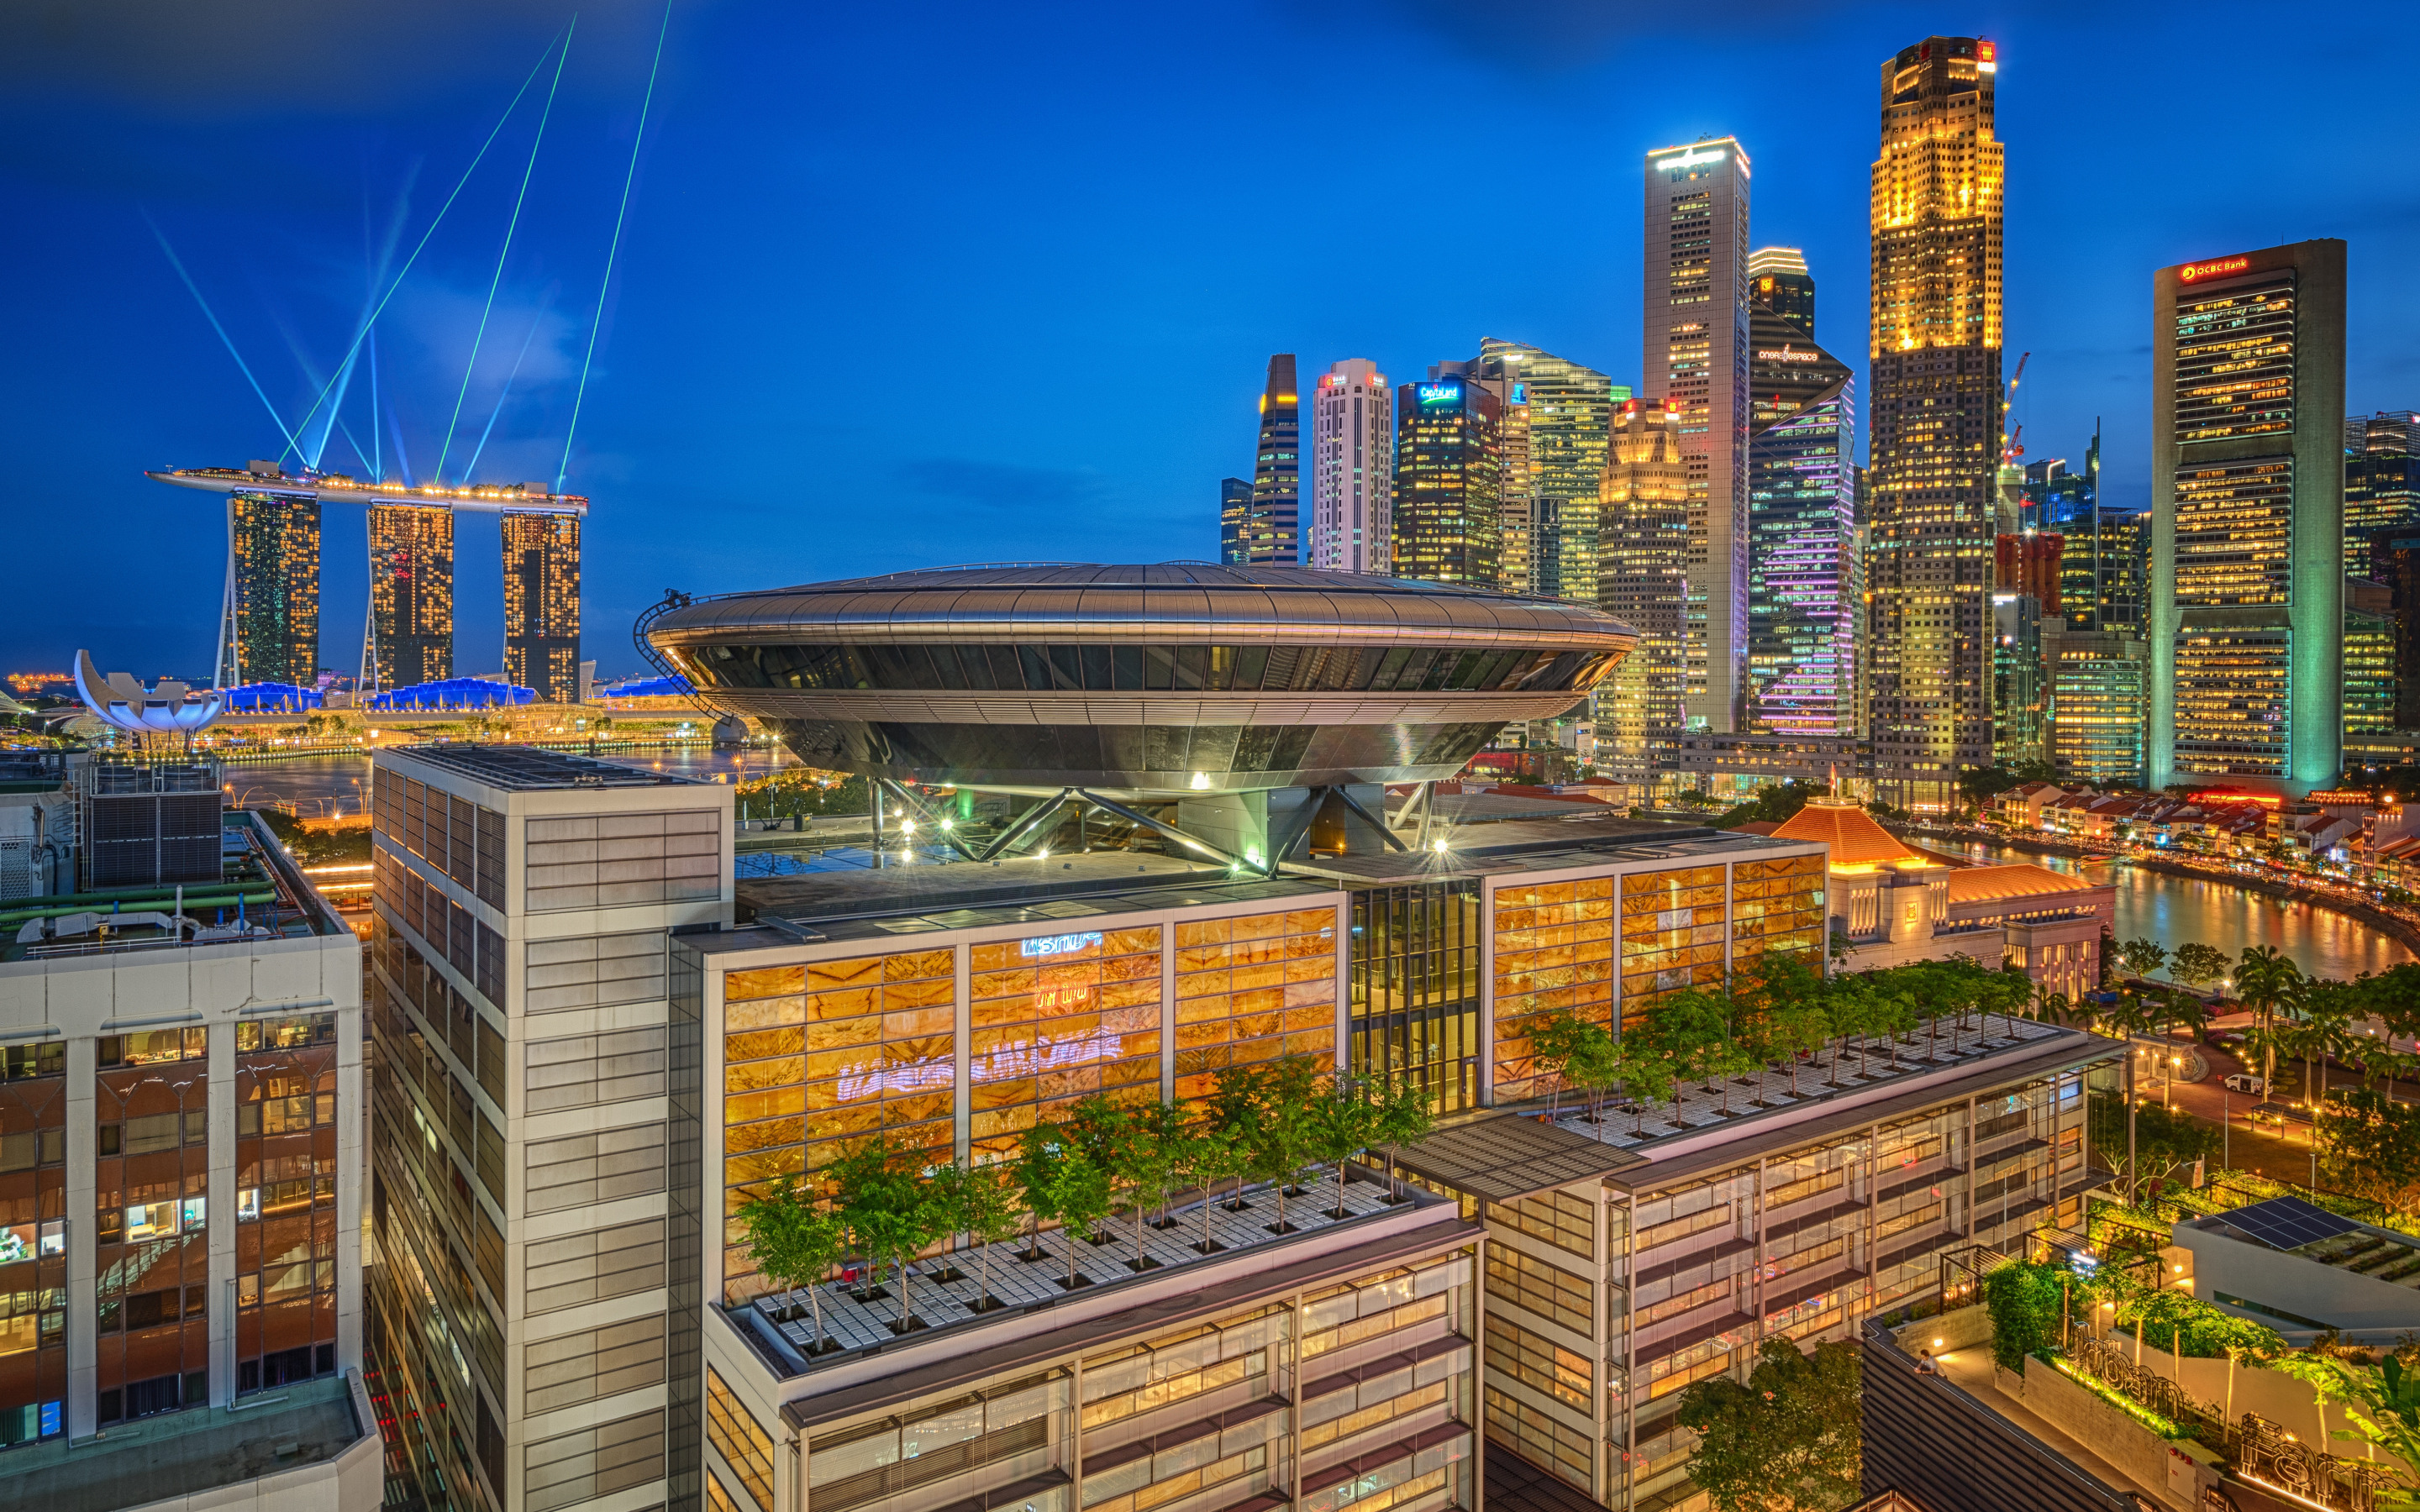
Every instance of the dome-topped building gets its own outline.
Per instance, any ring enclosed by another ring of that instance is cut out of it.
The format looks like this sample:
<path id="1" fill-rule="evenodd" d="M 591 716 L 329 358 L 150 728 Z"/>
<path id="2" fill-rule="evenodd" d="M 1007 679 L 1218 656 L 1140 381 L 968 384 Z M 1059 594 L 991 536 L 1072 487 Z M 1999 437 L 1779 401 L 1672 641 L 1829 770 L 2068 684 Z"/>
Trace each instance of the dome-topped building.
<path id="1" fill-rule="evenodd" d="M 1506 722 L 1555 717 L 1580 702 L 1634 644 L 1629 627 L 1588 604 L 1300 568 L 1170 563 L 1140 565 L 1046 564 L 932 569 L 699 599 L 657 615 L 644 633 L 713 705 L 767 722 L 803 761 L 893 779 L 1011 790 L 1080 789 L 1128 798 L 1426 780 L 1453 776 Z"/>

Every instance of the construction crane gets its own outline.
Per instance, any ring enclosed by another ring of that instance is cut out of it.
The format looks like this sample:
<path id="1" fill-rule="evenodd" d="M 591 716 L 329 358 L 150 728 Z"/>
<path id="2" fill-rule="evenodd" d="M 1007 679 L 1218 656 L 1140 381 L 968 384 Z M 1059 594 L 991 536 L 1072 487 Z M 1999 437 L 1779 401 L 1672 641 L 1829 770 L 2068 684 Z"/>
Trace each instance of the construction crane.
<path id="1" fill-rule="evenodd" d="M 2022 381 L 2023 374 L 2030 356 L 2030 351 L 2023 353 L 2014 375 L 2008 384 L 2003 402 L 2003 438 L 2002 461 L 2004 465 L 2011 464 L 2024 454 L 2021 443 L 2022 423 L 2011 431 L 2007 424 L 2007 417 L 2012 409 L 2014 393 Z"/>

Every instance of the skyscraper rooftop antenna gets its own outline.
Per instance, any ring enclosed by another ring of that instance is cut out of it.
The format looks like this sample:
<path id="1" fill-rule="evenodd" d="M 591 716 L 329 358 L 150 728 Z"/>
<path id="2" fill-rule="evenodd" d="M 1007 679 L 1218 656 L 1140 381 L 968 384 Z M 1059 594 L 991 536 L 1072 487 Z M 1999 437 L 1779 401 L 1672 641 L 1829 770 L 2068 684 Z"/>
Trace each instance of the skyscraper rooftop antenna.
<path id="1" fill-rule="evenodd" d="M 667 1 L 633 142 L 633 146 L 602 279 L 597 306 L 576 391 L 574 408 L 566 429 L 566 443 L 553 490 L 561 494 L 567 476 L 568 460 L 589 374 L 629 200 L 631 189 L 660 64 L 661 54 L 671 17 L 671 3 Z"/>

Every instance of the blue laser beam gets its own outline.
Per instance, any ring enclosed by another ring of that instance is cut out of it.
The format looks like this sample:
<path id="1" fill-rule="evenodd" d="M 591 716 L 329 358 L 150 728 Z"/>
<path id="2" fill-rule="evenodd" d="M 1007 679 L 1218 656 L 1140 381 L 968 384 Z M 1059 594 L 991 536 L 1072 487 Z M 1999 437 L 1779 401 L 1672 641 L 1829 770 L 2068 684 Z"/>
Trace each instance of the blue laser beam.
<path id="1" fill-rule="evenodd" d="M 365 339 L 368 332 L 401 285 L 503 129 L 558 43 L 565 39 L 560 36 L 551 41 L 499 119 L 405 262 L 354 337 L 345 356 L 348 360 Z M 329 388 L 323 388 L 301 422 L 306 424 L 329 396 Z M 298 451 L 289 437 L 288 453 Z"/>
<path id="2" fill-rule="evenodd" d="M 163 234 L 147 211 L 142 211 L 144 219 L 174 269 L 197 302 L 209 324 L 282 434 L 287 438 L 289 451 L 294 449 L 295 434 L 288 428 L 192 277 Z"/>
<path id="3" fill-rule="evenodd" d="M 568 462 L 589 374 L 627 212 L 644 131 L 659 73 L 661 54 L 671 18 L 671 0 L 667 0 L 634 141 L 599 292 L 595 318 L 592 323 L 571 414 L 554 491 L 560 495 L 567 476 Z"/>
<path id="4" fill-rule="evenodd" d="M 520 219 L 556 94 L 577 21 L 576 15 L 566 29 L 554 73 L 528 158 L 474 337 L 453 414 L 449 419 L 435 476 L 442 486 L 445 463 L 450 455 L 451 440 L 459 420 Z M 461 481 L 468 482 L 467 467 Z"/>
<path id="5" fill-rule="evenodd" d="M 543 303 L 531 324 L 477 444 L 466 464 L 460 481 L 468 484 L 498 421 L 531 345 L 546 315 L 548 306 Z"/>

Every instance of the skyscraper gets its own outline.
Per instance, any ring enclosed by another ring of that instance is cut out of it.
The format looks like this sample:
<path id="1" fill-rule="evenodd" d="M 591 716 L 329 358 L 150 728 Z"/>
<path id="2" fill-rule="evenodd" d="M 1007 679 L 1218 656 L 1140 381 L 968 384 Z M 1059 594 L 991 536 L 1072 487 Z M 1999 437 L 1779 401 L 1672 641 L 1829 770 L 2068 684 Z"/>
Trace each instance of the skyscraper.
<path id="1" fill-rule="evenodd" d="M 2420 439 L 2420 413 L 2382 412 L 2369 418 L 2348 418 L 2345 424 L 2345 514 L 2343 532 L 2346 571 L 2350 578 L 2371 578 L 2369 539 L 2380 531 L 2404 529 L 2420 520 L 2420 456 L 2414 456 L 2414 442 Z"/>
<path id="2" fill-rule="evenodd" d="M 2349 746 L 2360 737 L 2384 734 L 2397 727 L 2397 697 L 2396 683 L 2397 643 L 2394 590 L 2385 582 L 2357 578 L 2347 579 L 2342 639 L 2344 733 Z"/>
<path id="3" fill-rule="evenodd" d="M 1503 403 L 1502 436 L 1503 461 L 1498 500 L 1498 589 L 1511 594 L 1537 594 L 1533 544 L 1534 482 L 1531 457 L 1530 410 L 1525 384 L 1500 378 L 1481 379 Z"/>
<path id="4" fill-rule="evenodd" d="M 1787 294 L 1805 322 L 1784 317 L 1760 299 L 1752 303 L 1748 472 L 1748 657 L 1751 690 L 1749 728 L 1757 732 L 1845 736 L 1854 733 L 1856 600 L 1854 594 L 1854 371 L 1812 341 L 1813 284 L 1802 260 L 1784 248 L 1755 254 L 1770 270 L 1757 279 Z M 1797 271 L 1776 269 L 1776 253 L 1787 253 Z"/>
<path id="5" fill-rule="evenodd" d="M 2342 756 L 2345 242 L 2320 239 L 2163 268 L 2154 276 L 2150 638 L 2152 656 L 2149 777 L 2151 785 L 2222 777 L 2298 795 L 2336 779 Z"/>
<path id="6" fill-rule="evenodd" d="M 224 687 L 272 681 L 308 687 L 316 682 L 318 647 L 319 572 L 321 538 L 319 504 L 244 492 L 228 496 L 230 559 L 217 676 Z"/>
<path id="7" fill-rule="evenodd" d="M 1250 508 L 1239 544 L 1242 564 L 1297 564 L 1299 560 L 1299 405 L 1295 354 L 1275 354 L 1269 360 L 1264 393 L 1260 399 L 1256 458 Z"/>
<path id="8" fill-rule="evenodd" d="M 1335 363 L 1320 381 L 1313 399 L 1312 489 L 1310 565 L 1323 570 L 1384 575 L 1391 572 L 1390 517 L 1394 438 L 1392 394 L 1385 376 L 1367 359 L 1350 359 Z"/>
<path id="9" fill-rule="evenodd" d="M 1872 471 L 1869 558 L 1869 687 L 1876 795 L 1896 805 L 1939 810 L 1953 805 L 1959 770 L 1990 764 L 1990 612 L 2001 427 L 2003 149 L 1993 135 L 1996 51 L 1986 39 L 1936 37 L 1902 50 L 1881 67 L 1881 153 L 1872 169 L 1869 463 Z"/>
<path id="10" fill-rule="evenodd" d="M 1747 467 L 1750 322 L 1748 293 L 1749 162 L 1734 138 L 1724 137 L 1649 152 L 1646 172 L 1642 394 L 1676 411 L 1693 494 L 1685 718 L 1688 727 L 1725 733 L 1745 727 L 1748 697 L 1748 501 Z"/>
<path id="11" fill-rule="evenodd" d="M 1690 594 L 1692 494 L 1680 416 L 1656 400 L 1631 399 L 1615 413 L 1600 490 L 1605 527 L 1600 555 L 1599 607 L 1629 625 L 1638 637 L 1637 644 L 1600 689 L 1596 704 L 1599 764 L 1625 782 L 1645 784 L 1650 775 L 1652 743 L 1682 726 L 1685 717 L 1687 610 Z"/>
<path id="12" fill-rule="evenodd" d="M 1815 334 L 1815 286 L 1800 248 L 1770 247 L 1756 250 L 1749 255 L 1747 269 L 1750 285 L 1750 299 L 1794 327 L 1810 340 Z"/>
<path id="13" fill-rule="evenodd" d="M 533 688 L 541 702 L 570 702 L 579 701 L 582 525 L 578 516 L 508 513 L 501 517 L 505 616 L 505 677 L 509 683 Z"/>
<path id="14" fill-rule="evenodd" d="M 1491 588 L 1498 582 L 1498 539 L 1503 468 L 1503 402 L 1488 384 L 1471 378 L 1466 362 L 1433 364 L 1429 381 L 1398 385 L 1392 542 L 1393 575 L 1409 579 Z"/>
<path id="15" fill-rule="evenodd" d="M 1528 526 L 1528 573 L 1522 591 L 1592 603 L 1598 589 L 1599 486 L 1606 461 L 1615 387 L 1606 375 L 1528 345 L 1484 337 L 1473 375 L 1496 385 L 1510 415 L 1518 410 L 1526 427 L 1526 459 L 1507 455 L 1507 501 L 1526 495 Z"/>
<path id="16" fill-rule="evenodd" d="M 1249 526 L 1253 486 L 1249 480 L 1230 477 L 1220 481 L 1220 563 L 1227 565 L 1248 564 L 1249 561 L 1246 546 Z"/>
<path id="17" fill-rule="evenodd" d="M 368 510 L 370 614 L 360 681 L 365 691 L 380 691 L 453 677 L 453 618 L 454 513 L 450 508 L 377 503 Z"/>

